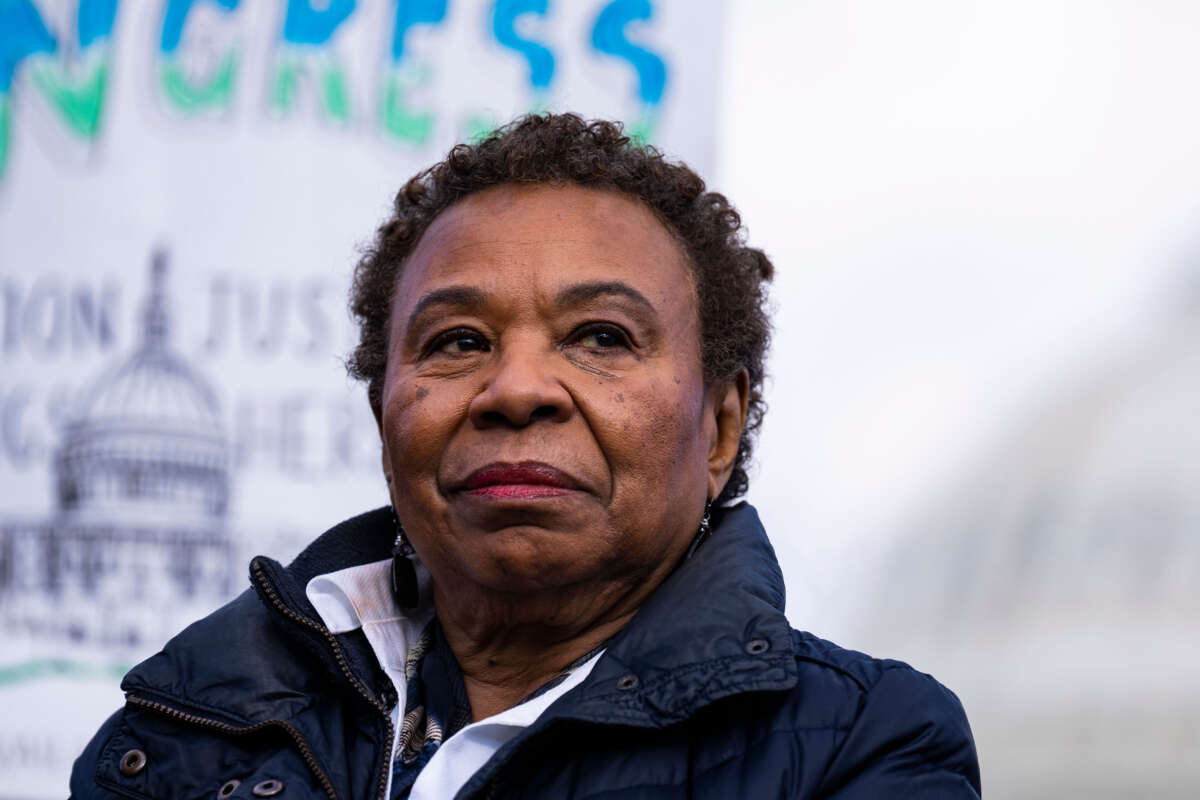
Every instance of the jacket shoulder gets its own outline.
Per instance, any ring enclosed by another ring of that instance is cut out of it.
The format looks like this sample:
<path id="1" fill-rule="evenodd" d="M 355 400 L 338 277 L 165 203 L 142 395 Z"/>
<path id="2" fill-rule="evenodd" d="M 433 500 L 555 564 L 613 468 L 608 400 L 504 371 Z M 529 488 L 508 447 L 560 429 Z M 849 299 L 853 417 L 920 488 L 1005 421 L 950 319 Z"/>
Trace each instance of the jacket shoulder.
<path id="1" fill-rule="evenodd" d="M 806 632 L 791 632 L 800 678 L 796 690 L 810 698 L 817 697 L 841 706 L 841 718 L 854 706 L 845 736 L 824 773 L 820 796 L 845 800 L 886 796 L 976 798 L 981 793 L 978 760 L 968 720 L 959 699 L 935 679 L 901 661 L 874 658 L 861 652 L 845 649 Z"/>
<path id="2" fill-rule="evenodd" d="M 230 699 L 243 693 L 250 675 L 256 685 L 293 686 L 308 683 L 308 672 L 296 658 L 282 657 L 284 653 L 297 655 L 297 648 L 252 591 L 247 590 L 229 603 L 190 625 L 166 643 L 162 649 L 132 669 L 121 682 L 123 691 L 187 704 L 196 709 L 220 714 L 236 724 L 256 720 L 261 714 L 227 705 Z M 261 658 L 263 652 L 281 654 L 275 658 Z"/>
<path id="3" fill-rule="evenodd" d="M 854 683 L 862 692 L 869 692 L 890 673 L 892 678 L 904 676 L 931 681 L 940 686 L 932 677 L 915 669 L 903 661 L 874 657 L 862 652 L 845 648 L 811 633 L 792 629 L 791 636 L 794 653 L 800 670 L 811 676 L 823 670 L 840 675 Z M 951 697 L 955 696 L 943 687 Z"/>

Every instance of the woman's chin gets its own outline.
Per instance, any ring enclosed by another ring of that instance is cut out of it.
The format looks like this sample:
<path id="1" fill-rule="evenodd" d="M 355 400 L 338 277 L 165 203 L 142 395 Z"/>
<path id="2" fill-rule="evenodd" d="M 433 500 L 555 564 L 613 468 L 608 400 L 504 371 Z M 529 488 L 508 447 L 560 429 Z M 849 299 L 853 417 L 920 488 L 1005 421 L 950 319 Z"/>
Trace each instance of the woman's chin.
<path id="1" fill-rule="evenodd" d="M 597 509 L 593 497 L 585 492 L 542 486 L 496 486 L 478 490 L 457 492 L 451 499 L 451 507 L 454 515 L 464 530 L 477 532 L 479 536 L 492 536 L 508 533 L 521 537 L 541 531 L 548 534 L 559 532 L 576 532 L 589 526 L 589 519 Z"/>
<path id="2" fill-rule="evenodd" d="M 526 524 L 514 524 L 466 538 L 461 552 L 449 555 L 459 562 L 456 570 L 485 592 L 501 595 L 525 595 L 602 581 L 613 561 L 613 556 L 603 544 L 608 539 L 601 531 L 591 532 L 585 527 L 565 529 Z"/>

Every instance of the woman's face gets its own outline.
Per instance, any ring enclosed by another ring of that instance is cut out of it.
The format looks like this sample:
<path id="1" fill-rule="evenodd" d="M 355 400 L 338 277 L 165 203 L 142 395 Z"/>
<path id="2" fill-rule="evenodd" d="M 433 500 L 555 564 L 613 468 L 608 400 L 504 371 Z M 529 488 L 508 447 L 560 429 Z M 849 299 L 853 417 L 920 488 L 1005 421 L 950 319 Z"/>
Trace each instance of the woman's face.
<path id="1" fill-rule="evenodd" d="M 662 224 L 638 202 L 619 194 L 571 186 L 499 187 L 471 196 L 442 213 L 424 234 L 403 270 L 394 298 L 387 367 L 378 417 L 390 494 L 411 541 L 443 592 L 463 582 L 497 592 L 522 593 L 557 587 L 637 582 L 680 556 L 694 534 L 707 497 L 715 496 L 729 475 L 742 419 L 730 420 L 727 392 L 704 387 L 697 296 L 684 253 Z"/>

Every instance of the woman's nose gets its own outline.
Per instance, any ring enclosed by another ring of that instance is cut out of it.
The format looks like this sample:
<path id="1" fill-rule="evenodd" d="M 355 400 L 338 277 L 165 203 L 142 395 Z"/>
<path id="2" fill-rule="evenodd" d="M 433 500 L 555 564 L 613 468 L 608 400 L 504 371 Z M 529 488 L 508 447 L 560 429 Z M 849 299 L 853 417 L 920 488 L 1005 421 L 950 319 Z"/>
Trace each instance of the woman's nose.
<path id="1" fill-rule="evenodd" d="M 570 418 L 574 407 L 574 399 L 552 371 L 554 354 L 538 347 L 507 347 L 500 355 L 487 377 L 487 382 L 471 402 L 469 412 L 472 422 L 478 427 L 504 426 L 511 427 L 524 427 L 537 421 L 563 422 Z"/>

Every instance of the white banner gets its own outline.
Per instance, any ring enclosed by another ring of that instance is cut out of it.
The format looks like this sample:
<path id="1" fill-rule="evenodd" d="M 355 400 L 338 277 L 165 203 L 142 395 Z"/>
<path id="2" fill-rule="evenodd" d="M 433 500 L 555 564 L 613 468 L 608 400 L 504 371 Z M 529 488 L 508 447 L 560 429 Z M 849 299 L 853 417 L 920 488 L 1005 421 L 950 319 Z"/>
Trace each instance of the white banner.
<path id="1" fill-rule="evenodd" d="M 187 0 L 156 2 L 2 0 L 0 6 L 0 611 L 0 797 L 61 797 L 72 761 L 101 721 L 121 704 L 118 677 L 182 626 L 243 589 L 247 557 L 259 551 L 286 559 L 328 525 L 385 501 L 376 431 L 361 388 L 346 379 L 341 362 L 356 338 L 345 309 L 349 272 L 402 183 L 453 145 L 527 110 L 566 110 L 625 120 L 631 133 L 708 174 L 712 167 L 721 0 L 399 0 L 395 2 Z"/>

